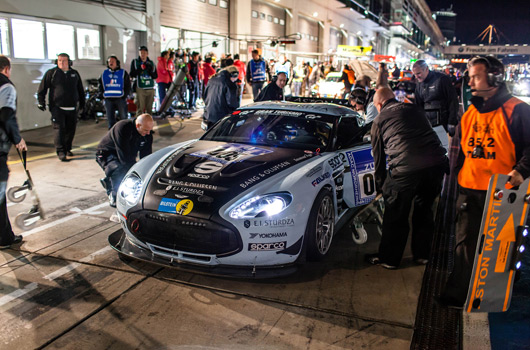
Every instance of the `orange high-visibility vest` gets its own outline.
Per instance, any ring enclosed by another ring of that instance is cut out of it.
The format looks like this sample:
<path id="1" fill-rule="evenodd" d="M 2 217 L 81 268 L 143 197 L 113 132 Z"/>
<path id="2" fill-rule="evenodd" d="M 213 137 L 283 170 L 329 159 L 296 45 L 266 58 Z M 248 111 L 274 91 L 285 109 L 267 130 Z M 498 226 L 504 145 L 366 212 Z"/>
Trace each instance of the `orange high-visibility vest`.
<path id="1" fill-rule="evenodd" d="M 507 174 L 511 172 L 516 163 L 516 153 L 514 144 L 508 127 L 511 123 L 513 110 L 517 104 L 524 102 L 514 97 L 512 97 L 501 107 L 493 111 L 485 113 L 479 113 L 474 105 L 470 105 L 467 111 L 462 117 L 461 123 L 462 137 L 460 142 L 462 151 L 465 157 L 464 164 L 458 175 L 458 182 L 461 186 L 469 189 L 482 190 L 486 191 L 488 189 L 490 177 L 495 174 Z M 484 156 L 480 158 L 473 154 L 474 148 L 481 144 L 484 150 Z"/>

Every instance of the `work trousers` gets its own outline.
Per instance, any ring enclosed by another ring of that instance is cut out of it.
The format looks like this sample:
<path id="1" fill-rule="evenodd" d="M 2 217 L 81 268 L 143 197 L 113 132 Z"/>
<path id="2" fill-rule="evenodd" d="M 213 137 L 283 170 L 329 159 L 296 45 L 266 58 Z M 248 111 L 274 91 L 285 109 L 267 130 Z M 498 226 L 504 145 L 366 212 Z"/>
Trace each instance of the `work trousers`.
<path id="1" fill-rule="evenodd" d="M 253 97 L 254 101 L 255 101 L 263 88 L 265 82 L 263 81 L 259 81 L 257 82 L 252 82 L 252 87 Z"/>
<path id="2" fill-rule="evenodd" d="M 154 98 L 155 93 L 155 89 L 148 89 L 136 88 L 136 103 L 137 109 L 136 116 L 138 116 L 145 113 L 152 114 L 152 109 Z"/>
<path id="3" fill-rule="evenodd" d="M 411 246 L 414 259 L 430 259 L 431 246 L 434 230 L 434 220 L 433 205 L 435 200 L 441 191 L 444 172 L 444 168 L 440 166 L 429 168 L 416 172 L 392 176 L 389 170 L 383 186 L 383 195 L 385 207 L 381 240 L 379 248 L 379 257 L 381 261 L 393 266 L 399 266 L 407 241 L 410 229 L 409 224 L 409 216 L 412 204 L 414 203 L 412 218 L 412 235 Z"/>
<path id="4" fill-rule="evenodd" d="M 117 156 L 117 155 L 112 154 L 104 156 L 100 154 L 97 154 L 96 159 L 97 162 L 104 171 L 106 176 L 111 182 L 111 188 L 107 188 L 107 194 L 113 193 L 116 196 L 119 186 L 121 182 L 130 168 L 131 168 L 132 164 L 121 164 Z"/>
<path id="5" fill-rule="evenodd" d="M 0 245 L 10 245 L 13 241 L 15 236 L 12 230 L 8 215 L 6 199 L 6 194 L 5 196 L 6 191 L 7 181 L 0 181 Z"/>
<path id="6" fill-rule="evenodd" d="M 52 117 L 52 126 L 54 130 L 54 142 L 57 154 L 65 153 L 71 151 L 72 147 L 73 140 L 75 135 L 76 127 L 78 116 L 77 110 L 64 110 L 56 106 L 51 109 Z"/>
<path id="7" fill-rule="evenodd" d="M 117 110 L 119 118 L 121 120 L 127 119 L 127 103 L 125 97 L 120 98 L 106 98 L 104 101 L 109 130 L 116 122 L 116 118 L 115 116 Z"/>
<path id="8" fill-rule="evenodd" d="M 473 268 L 475 256 L 487 191 L 482 191 L 460 188 L 456 205 L 456 240 L 454 255 L 454 266 L 442 294 L 444 298 L 451 298 L 463 304 L 466 300 Z"/>

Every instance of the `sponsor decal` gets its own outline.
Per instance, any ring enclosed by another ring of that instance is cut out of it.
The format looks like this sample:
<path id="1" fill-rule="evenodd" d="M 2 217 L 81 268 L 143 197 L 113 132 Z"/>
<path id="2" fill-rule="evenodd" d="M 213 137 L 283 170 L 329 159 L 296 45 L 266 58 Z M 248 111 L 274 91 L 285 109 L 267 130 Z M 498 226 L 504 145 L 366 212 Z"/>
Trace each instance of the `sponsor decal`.
<path id="1" fill-rule="evenodd" d="M 306 177 L 312 177 L 316 174 L 322 171 L 322 167 L 323 166 L 319 165 L 318 166 L 310 170 L 306 175 Z"/>
<path id="2" fill-rule="evenodd" d="M 286 248 L 287 243 L 286 241 L 282 241 L 280 242 L 260 243 L 249 243 L 248 248 L 249 251 L 273 251 L 282 250 Z"/>
<path id="3" fill-rule="evenodd" d="M 165 178 L 160 178 L 157 180 L 159 184 L 176 186 L 185 187 L 189 187 L 216 191 L 218 188 L 218 186 L 214 185 L 198 183 L 184 181 L 167 179 Z"/>
<path id="4" fill-rule="evenodd" d="M 322 175 L 318 177 L 310 183 L 315 187 L 325 180 L 326 179 L 331 177 L 329 176 L 331 176 L 329 172 L 327 172 Z"/>
<path id="5" fill-rule="evenodd" d="M 240 187 L 245 188 L 259 181 L 264 178 L 273 174 L 284 168 L 289 166 L 291 164 L 289 161 L 285 161 L 262 171 L 257 174 L 246 180 L 242 183 L 241 182 Z"/>
<path id="6" fill-rule="evenodd" d="M 189 173 L 188 176 L 188 177 L 204 179 L 209 179 L 210 177 L 210 175 L 200 174 L 193 173 Z"/>
<path id="7" fill-rule="evenodd" d="M 328 163 L 331 167 L 333 171 L 334 171 L 340 167 L 344 166 L 343 165 L 343 158 L 345 158 L 346 157 L 342 154 L 340 154 L 328 160 Z"/>
<path id="8" fill-rule="evenodd" d="M 260 239 L 273 238 L 278 238 L 287 237 L 287 233 L 285 232 L 281 232 L 277 233 L 250 233 L 250 239 L 255 239 L 253 238 L 259 237 Z"/>
<path id="9" fill-rule="evenodd" d="M 296 158 L 293 159 L 293 161 L 298 162 L 305 160 L 312 157 L 313 155 L 313 153 L 305 153 L 303 156 Z"/>
<path id="10" fill-rule="evenodd" d="M 238 144 L 229 143 L 224 145 L 213 148 L 192 153 L 190 155 L 208 159 L 212 161 L 217 162 L 223 164 L 227 164 L 233 162 L 240 162 L 247 159 L 265 154 L 271 153 L 273 151 L 253 146 Z"/>
<path id="11" fill-rule="evenodd" d="M 176 213 L 182 215 L 187 215 L 192 211 L 193 207 L 193 203 L 190 199 L 186 199 L 178 202 L 175 208 Z"/>
<path id="12" fill-rule="evenodd" d="M 202 190 L 192 188 L 180 187 L 175 187 L 174 190 L 180 192 L 188 194 L 193 195 L 201 196 L 204 195 L 204 191 Z M 179 194 L 175 194 L 176 197 L 179 198 L 185 198 L 188 196 L 184 196 Z"/>
<path id="13" fill-rule="evenodd" d="M 253 227 L 279 227 L 294 226 L 294 219 L 290 218 L 286 218 L 288 219 L 277 219 L 255 220 L 245 220 L 244 225 L 246 228 Z"/>
<path id="14" fill-rule="evenodd" d="M 280 110 L 273 110 L 275 111 L 267 110 L 259 110 L 254 113 L 256 115 L 274 115 L 289 116 L 293 116 L 295 117 L 300 116 L 304 113 L 300 112 L 299 112 Z"/>
<path id="15" fill-rule="evenodd" d="M 157 169 L 156 174 L 158 174 L 162 173 L 167 166 L 178 154 L 178 150 L 177 149 L 174 153 L 167 158 L 166 159 Z"/>
<path id="16" fill-rule="evenodd" d="M 374 171 L 374 163 L 372 151 L 370 145 L 365 147 L 362 147 L 353 151 L 346 152 L 347 159 L 350 165 L 350 171 L 353 183 L 353 192 L 354 206 L 358 206 L 370 203 L 376 197 Z"/>
<path id="17" fill-rule="evenodd" d="M 214 173 L 220 171 L 223 167 L 224 165 L 218 162 L 212 161 L 208 161 L 199 164 L 195 166 L 194 171 L 199 174 L 209 174 Z"/>
<path id="18" fill-rule="evenodd" d="M 180 201 L 180 200 L 169 198 L 163 198 L 160 203 L 158 209 L 161 212 L 176 213 L 176 209 L 177 205 Z"/>

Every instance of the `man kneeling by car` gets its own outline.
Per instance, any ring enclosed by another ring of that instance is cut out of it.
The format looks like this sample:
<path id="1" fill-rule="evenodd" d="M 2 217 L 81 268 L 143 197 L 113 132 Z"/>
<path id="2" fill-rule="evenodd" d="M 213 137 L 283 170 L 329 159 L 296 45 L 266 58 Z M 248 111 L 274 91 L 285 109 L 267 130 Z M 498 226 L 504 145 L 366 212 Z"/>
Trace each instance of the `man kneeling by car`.
<path id="1" fill-rule="evenodd" d="M 96 156 L 96 160 L 105 173 L 105 178 L 100 179 L 101 183 L 106 190 L 109 198 L 109 203 L 111 207 L 116 207 L 116 196 L 118 188 L 120 184 L 127 172 L 136 162 L 137 153 L 142 158 L 152 153 L 152 144 L 153 140 L 152 131 L 154 124 L 152 116 L 148 114 L 142 114 L 135 119 L 127 120 L 122 120 L 115 124 L 107 133 L 100 142 L 97 148 Z"/>

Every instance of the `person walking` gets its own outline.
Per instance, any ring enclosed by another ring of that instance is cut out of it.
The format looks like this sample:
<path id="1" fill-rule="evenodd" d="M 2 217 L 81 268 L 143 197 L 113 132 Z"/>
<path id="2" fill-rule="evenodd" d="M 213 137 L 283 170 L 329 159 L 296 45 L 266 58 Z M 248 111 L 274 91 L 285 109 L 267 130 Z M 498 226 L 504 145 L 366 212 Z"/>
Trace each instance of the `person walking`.
<path id="1" fill-rule="evenodd" d="M 252 52 L 252 59 L 247 63 L 247 67 L 246 71 L 247 73 L 246 78 L 247 82 L 252 88 L 253 96 L 254 100 L 257 98 L 263 88 L 265 82 L 269 73 L 268 66 L 265 60 L 259 55 L 259 51 L 255 49 Z"/>
<path id="2" fill-rule="evenodd" d="M 152 130 L 154 126 L 154 122 L 152 116 L 148 114 L 143 114 L 134 119 L 122 120 L 116 123 L 107 133 L 100 142 L 97 148 L 96 155 L 96 160 L 105 173 L 105 178 L 100 179 L 102 186 L 106 189 L 109 200 L 110 207 L 116 207 L 116 198 L 119 185 L 128 171 L 136 162 L 136 158 L 139 153 L 140 159 L 151 154 L 153 139 Z"/>
<path id="3" fill-rule="evenodd" d="M 383 195 L 385 209 L 383 217 L 382 234 L 378 253 L 366 255 L 367 262 L 389 269 L 397 269 L 400 264 L 409 233 L 409 215 L 413 202 L 414 206 L 412 217 L 412 238 L 411 243 L 413 259 L 417 264 L 426 264 L 430 258 L 431 245 L 434 232 L 434 222 L 433 203 L 441 191 L 443 176 L 448 167 L 446 153 L 423 111 L 417 106 L 396 101 L 392 89 L 385 87 L 378 89 L 374 96 L 374 104 L 379 113 L 372 123 L 371 134 L 372 151 L 374 157 L 376 190 Z"/>
<path id="4" fill-rule="evenodd" d="M 152 107 L 154 99 L 155 89 L 155 80 L 157 77 L 157 72 L 155 64 L 148 58 L 148 50 L 146 46 L 141 46 L 139 49 L 139 56 L 131 61 L 130 77 L 134 79 L 134 83 L 136 95 L 136 99 L 135 102 L 137 107 L 136 116 L 146 113 L 150 114 L 152 111 Z"/>
<path id="5" fill-rule="evenodd" d="M 119 119 L 122 120 L 127 119 L 128 112 L 127 107 L 127 96 L 129 96 L 131 90 L 131 86 L 129 74 L 125 70 L 121 68 L 119 59 L 114 55 L 110 55 L 107 60 L 107 69 L 102 74 L 99 79 L 99 86 L 98 84 L 99 95 L 103 97 L 109 129 L 116 123 L 115 113 L 118 112 Z"/>
<path id="6" fill-rule="evenodd" d="M 48 106 L 51 113 L 52 123 L 54 134 L 54 142 L 58 158 L 62 161 L 68 161 L 67 156 L 72 157 L 72 145 L 75 134 L 78 117 L 78 111 L 84 109 L 85 103 L 85 94 L 82 83 L 81 77 L 77 71 L 71 68 L 73 63 L 70 59 L 69 54 L 62 53 L 57 56 L 56 66 L 46 72 L 39 86 L 37 94 L 38 100 L 38 108 L 45 112 L 46 108 L 46 95 L 49 91 L 48 98 Z"/>
<path id="7" fill-rule="evenodd" d="M 16 90 L 13 84 L 10 80 L 11 74 L 11 61 L 4 55 L 0 55 L 0 249 L 6 249 L 12 246 L 10 245 L 22 243 L 23 236 L 14 234 L 9 220 L 6 199 L 6 190 L 9 174 L 9 170 L 7 164 L 7 158 L 12 144 L 14 144 L 18 151 L 26 151 L 27 147 L 25 141 L 20 135 L 16 117 Z"/>
<path id="8" fill-rule="evenodd" d="M 239 73 L 238 68 L 232 65 L 221 70 L 209 80 L 205 93 L 205 107 L 203 117 L 203 128 L 208 130 L 219 120 L 226 115 L 232 112 L 239 107 L 239 98 L 237 86 L 235 82 L 238 80 Z"/>

